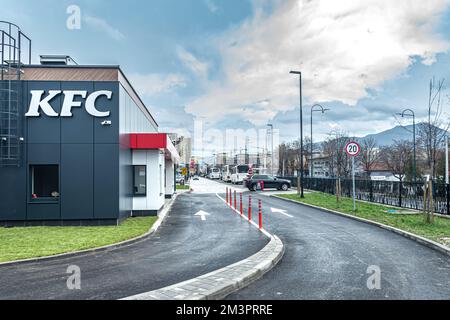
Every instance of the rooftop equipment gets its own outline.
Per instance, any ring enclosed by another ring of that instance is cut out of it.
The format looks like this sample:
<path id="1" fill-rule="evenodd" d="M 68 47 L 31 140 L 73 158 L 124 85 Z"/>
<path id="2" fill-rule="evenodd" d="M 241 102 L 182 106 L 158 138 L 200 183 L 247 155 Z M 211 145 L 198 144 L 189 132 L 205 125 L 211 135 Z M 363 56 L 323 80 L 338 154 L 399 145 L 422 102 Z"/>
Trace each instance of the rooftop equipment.
<path id="1" fill-rule="evenodd" d="M 52 66 L 65 66 L 70 64 L 74 64 L 77 65 L 76 61 L 71 57 L 67 55 L 40 55 L 40 61 L 41 65 Z"/>

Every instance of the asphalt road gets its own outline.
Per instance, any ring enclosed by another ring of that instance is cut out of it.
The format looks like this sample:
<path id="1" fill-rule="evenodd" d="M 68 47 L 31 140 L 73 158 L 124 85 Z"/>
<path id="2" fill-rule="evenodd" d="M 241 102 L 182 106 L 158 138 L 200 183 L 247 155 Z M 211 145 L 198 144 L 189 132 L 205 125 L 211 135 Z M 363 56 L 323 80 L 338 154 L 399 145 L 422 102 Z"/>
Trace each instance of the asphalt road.
<path id="1" fill-rule="evenodd" d="M 196 277 L 223 267 L 249 257 L 261 249 L 268 243 L 268 239 L 257 230 L 235 214 L 214 194 L 185 194 L 178 197 L 166 221 L 155 235 L 150 238 L 129 246 L 105 252 L 86 254 L 81 256 L 9 267 L 0 267 L 0 299 L 117 299 L 157 289 Z M 66 272 L 69 265 L 79 266 L 81 270 L 81 290 L 68 290 L 66 283 L 69 276 Z M 200 209 L 210 213 L 204 221 L 195 215 Z"/>
<path id="2" fill-rule="evenodd" d="M 262 199 L 264 204 L 264 228 L 280 237 L 287 247 L 283 260 L 274 269 L 261 279 L 227 298 L 240 300 L 251 299 L 259 300 L 272 299 L 450 299 L 450 259 L 442 254 L 389 231 L 353 220 L 278 199 L 252 193 L 253 197 Z M 367 281 L 371 274 L 367 274 L 368 266 L 378 266 L 381 271 L 381 290 L 368 290 Z M 281 213 L 276 211 L 271 213 L 271 208 L 285 210 Z"/>

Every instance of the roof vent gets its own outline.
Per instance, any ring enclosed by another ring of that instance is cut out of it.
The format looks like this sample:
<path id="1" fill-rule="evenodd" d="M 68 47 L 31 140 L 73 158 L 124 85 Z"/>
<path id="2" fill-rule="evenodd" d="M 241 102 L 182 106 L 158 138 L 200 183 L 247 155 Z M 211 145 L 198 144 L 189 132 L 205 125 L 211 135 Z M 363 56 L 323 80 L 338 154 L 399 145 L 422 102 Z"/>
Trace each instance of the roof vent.
<path id="1" fill-rule="evenodd" d="M 77 65 L 77 64 L 74 59 L 69 56 L 65 55 L 40 55 L 40 61 L 41 65 L 48 65 L 61 66 L 65 66 L 71 64 Z"/>

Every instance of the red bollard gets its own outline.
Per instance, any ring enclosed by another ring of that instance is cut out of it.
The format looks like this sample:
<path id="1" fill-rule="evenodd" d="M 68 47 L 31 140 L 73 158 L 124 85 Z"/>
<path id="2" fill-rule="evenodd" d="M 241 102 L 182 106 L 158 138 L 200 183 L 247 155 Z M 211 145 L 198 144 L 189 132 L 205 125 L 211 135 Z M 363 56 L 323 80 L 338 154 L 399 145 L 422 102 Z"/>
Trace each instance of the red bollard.
<path id="1" fill-rule="evenodd" d="M 252 198 L 250 194 L 249 196 L 249 200 L 248 215 L 248 220 L 251 221 L 252 219 Z"/>
<path id="2" fill-rule="evenodd" d="M 262 219 L 262 202 L 263 201 L 259 200 L 259 229 L 262 229 L 263 228 Z"/>
<path id="3" fill-rule="evenodd" d="M 242 198 L 242 193 L 240 193 L 240 214 L 243 215 L 243 198 L 242 200 L 243 196 Z"/>
<path id="4" fill-rule="evenodd" d="M 237 209 L 237 194 L 235 189 L 234 194 L 234 209 Z"/>
<path id="5" fill-rule="evenodd" d="M 232 207 L 232 191 L 230 187 L 229 203 L 229 206 Z"/>
<path id="6" fill-rule="evenodd" d="M 229 198 L 228 191 L 228 186 L 226 189 L 226 202 L 228 206 L 229 200 L 228 196 Z"/>

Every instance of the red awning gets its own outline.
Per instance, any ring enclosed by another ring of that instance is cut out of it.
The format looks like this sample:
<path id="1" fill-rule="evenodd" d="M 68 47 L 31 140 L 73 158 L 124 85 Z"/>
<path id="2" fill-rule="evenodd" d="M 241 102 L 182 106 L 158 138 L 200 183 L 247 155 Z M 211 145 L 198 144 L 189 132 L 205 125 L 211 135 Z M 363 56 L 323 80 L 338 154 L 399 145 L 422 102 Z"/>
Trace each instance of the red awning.
<path id="1" fill-rule="evenodd" d="M 165 153 L 166 159 L 171 159 L 175 163 L 179 163 L 180 157 L 177 151 L 172 142 L 167 134 L 163 133 L 146 134 L 142 133 L 138 133 L 129 135 L 130 140 L 130 149 L 137 150 L 149 150 L 162 149 Z"/>

